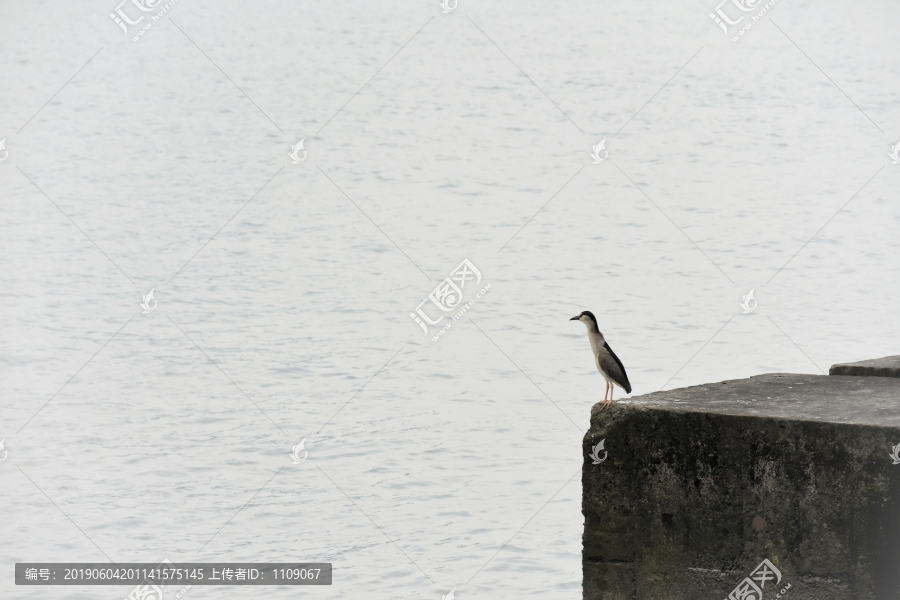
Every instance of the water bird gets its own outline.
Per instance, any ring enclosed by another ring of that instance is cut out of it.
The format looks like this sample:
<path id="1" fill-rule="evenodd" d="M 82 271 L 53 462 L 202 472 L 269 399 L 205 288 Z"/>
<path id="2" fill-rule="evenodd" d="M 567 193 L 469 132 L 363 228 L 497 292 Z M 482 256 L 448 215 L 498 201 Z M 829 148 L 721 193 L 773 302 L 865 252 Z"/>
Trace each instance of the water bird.
<path id="1" fill-rule="evenodd" d="M 632 389 L 624 367 L 621 361 L 611 348 L 600 331 L 595 316 L 589 311 L 584 311 L 570 320 L 580 321 L 586 325 L 595 365 L 606 381 L 606 390 L 602 404 L 601 410 L 614 403 L 613 396 L 614 384 L 624 389 L 626 393 L 631 393 Z"/>

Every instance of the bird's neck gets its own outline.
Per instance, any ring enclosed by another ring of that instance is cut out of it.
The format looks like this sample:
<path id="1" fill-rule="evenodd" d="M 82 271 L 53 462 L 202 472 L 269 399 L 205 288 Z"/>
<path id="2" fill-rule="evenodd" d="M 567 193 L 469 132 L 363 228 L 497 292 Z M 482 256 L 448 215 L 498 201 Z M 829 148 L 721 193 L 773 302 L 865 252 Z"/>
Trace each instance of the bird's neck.
<path id="1" fill-rule="evenodd" d="M 591 346 L 596 355 L 605 344 L 605 340 L 601 332 L 600 332 L 595 325 L 594 327 L 589 327 L 588 334 Z"/>
<path id="2" fill-rule="evenodd" d="M 589 335 L 598 335 L 602 338 L 603 337 L 596 323 L 592 321 L 586 321 L 585 324 L 587 328 Z"/>

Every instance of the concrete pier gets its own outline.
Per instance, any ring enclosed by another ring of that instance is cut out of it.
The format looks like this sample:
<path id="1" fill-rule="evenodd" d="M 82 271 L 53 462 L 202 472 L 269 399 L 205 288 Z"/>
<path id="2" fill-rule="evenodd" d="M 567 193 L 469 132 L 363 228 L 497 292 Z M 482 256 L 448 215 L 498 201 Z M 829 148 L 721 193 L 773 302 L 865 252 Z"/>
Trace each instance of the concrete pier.
<path id="1" fill-rule="evenodd" d="M 829 371 L 829 375 L 866 376 L 893 377 L 900 378 L 900 355 L 851 363 L 832 365 Z"/>
<path id="2" fill-rule="evenodd" d="M 593 407 L 590 428 L 583 440 L 583 517 L 583 597 L 587 600 L 737 600 L 900 600 L 900 459 L 891 458 L 900 452 L 900 378 L 769 374 L 756 377 L 655 393 L 618 403 L 603 411 Z"/>

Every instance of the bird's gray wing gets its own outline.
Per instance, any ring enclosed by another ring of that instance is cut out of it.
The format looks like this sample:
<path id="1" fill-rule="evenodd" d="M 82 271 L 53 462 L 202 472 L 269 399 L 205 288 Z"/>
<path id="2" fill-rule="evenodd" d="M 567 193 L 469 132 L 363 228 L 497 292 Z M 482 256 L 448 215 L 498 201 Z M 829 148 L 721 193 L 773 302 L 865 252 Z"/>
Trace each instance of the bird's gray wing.
<path id="1" fill-rule="evenodd" d="M 598 363 L 601 369 L 608 374 L 610 378 L 623 388 L 627 393 L 631 393 L 631 387 L 624 366 L 606 342 L 602 351 L 598 353 Z"/>

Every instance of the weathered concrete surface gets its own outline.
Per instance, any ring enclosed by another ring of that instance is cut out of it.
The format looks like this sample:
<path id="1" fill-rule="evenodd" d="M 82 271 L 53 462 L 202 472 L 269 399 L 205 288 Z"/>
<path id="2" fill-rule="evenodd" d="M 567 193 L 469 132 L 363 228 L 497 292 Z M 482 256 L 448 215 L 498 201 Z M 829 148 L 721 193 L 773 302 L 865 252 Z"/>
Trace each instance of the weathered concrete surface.
<path id="1" fill-rule="evenodd" d="M 900 380 L 880 377 L 839 377 L 781 374 L 769 375 L 656 393 L 621 402 L 604 411 L 593 408 L 590 429 L 584 438 L 583 497 L 584 530 L 583 543 L 584 598 L 614 600 L 722 600 L 766 558 L 782 572 L 779 586 L 770 581 L 762 588 L 764 600 L 773 599 L 789 583 L 784 600 L 897 600 L 900 596 L 900 467 L 891 458 L 892 447 L 900 443 Z M 595 464 L 589 453 L 603 439 L 602 463 Z"/>
<path id="2" fill-rule="evenodd" d="M 900 378 L 900 355 L 884 357 L 879 359 L 866 360 L 853 363 L 839 364 L 832 365 L 829 372 L 830 375 L 861 376 L 866 376 L 889 377 Z"/>

